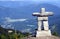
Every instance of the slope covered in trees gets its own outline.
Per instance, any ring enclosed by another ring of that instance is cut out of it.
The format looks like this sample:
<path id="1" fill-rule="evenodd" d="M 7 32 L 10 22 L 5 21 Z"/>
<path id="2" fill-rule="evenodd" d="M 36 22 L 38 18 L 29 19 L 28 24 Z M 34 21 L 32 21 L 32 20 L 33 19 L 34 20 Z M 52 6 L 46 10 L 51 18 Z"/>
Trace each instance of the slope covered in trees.
<path id="1" fill-rule="evenodd" d="M 6 29 L 1 27 L 1 24 L 0 26 L 0 38 L 3 39 L 20 39 L 25 37 L 29 35 L 29 33 L 24 33 L 24 34 L 19 31 L 11 29 Z M 8 31 L 13 31 L 9 33 Z"/>

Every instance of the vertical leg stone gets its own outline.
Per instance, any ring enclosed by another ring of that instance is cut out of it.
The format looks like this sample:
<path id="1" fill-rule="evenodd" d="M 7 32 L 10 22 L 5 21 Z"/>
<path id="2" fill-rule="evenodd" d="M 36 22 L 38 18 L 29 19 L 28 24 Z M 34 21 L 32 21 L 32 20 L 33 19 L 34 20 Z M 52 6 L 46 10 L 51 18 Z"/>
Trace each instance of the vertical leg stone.
<path id="1" fill-rule="evenodd" d="M 44 30 L 49 30 L 49 26 L 48 21 L 43 21 L 44 26 Z"/>
<path id="2" fill-rule="evenodd" d="M 41 22 L 42 18 L 43 17 L 38 17 L 38 31 L 41 31 L 42 21 Z"/>
<path id="3" fill-rule="evenodd" d="M 41 31 L 41 25 L 42 25 L 41 21 L 38 21 L 38 31 Z"/>

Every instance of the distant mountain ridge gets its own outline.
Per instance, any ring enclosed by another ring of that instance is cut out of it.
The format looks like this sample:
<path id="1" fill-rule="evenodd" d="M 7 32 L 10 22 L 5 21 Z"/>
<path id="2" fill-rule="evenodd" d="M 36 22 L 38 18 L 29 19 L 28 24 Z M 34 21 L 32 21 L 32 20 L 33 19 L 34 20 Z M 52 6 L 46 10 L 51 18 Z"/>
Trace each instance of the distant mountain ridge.
<path id="1" fill-rule="evenodd" d="M 29 18 L 30 17 L 31 18 L 32 17 L 32 13 L 35 12 L 40 12 L 40 8 L 46 8 L 46 11 L 49 11 L 54 12 L 54 15 L 59 15 L 60 11 L 60 8 L 54 5 L 48 4 L 40 4 L 36 5 L 33 5 L 21 7 L 14 8 L 4 7 L 1 6 L 0 9 L 0 15 L 1 13 L 0 17 L 14 17 L 18 18 L 16 17 L 20 18 L 24 17 L 22 18 Z M 58 10 L 58 11 L 57 12 L 57 10 Z M 28 15 L 27 16 L 27 14 L 28 14 Z"/>
<path id="2" fill-rule="evenodd" d="M 24 7 L 9 8 L 9 7 L 4 7 L 4 6 L 2 6 L 0 7 L 0 21 L 2 21 L 2 19 L 1 18 L 3 18 L 4 19 L 5 17 L 10 17 L 10 18 L 28 18 L 29 20 L 27 20 L 27 22 L 23 22 L 21 23 L 19 22 L 18 23 L 17 22 L 15 23 L 16 25 L 13 25 L 13 26 L 16 26 L 16 28 L 17 30 L 20 30 L 21 27 L 24 27 L 25 29 L 28 28 L 28 30 L 31 28 L 31 31 L 33 28 L 37 28 L 37 25 L 36 25 L 37 24 L 36 21 L 35 21 L 36 19 L 33 19 L 33 18 L 36 18 L 32 16 L 32 13 L 34 13 L 34 12 L 40 12 L 41 10 L 40 10 L 41 8 L 46 8 L 46 11 L 50 11 L 54 13 L 54 16 L 51 17 L 49 17 L 49 23 L 50 25 L 56 24 L 58 27 L 57 27 L 57 31 L 60 33 L 60 32 L 59 32 L 60 30 L 59 29 L 60 28 L 59 25 L 60 25 L 60 22 L 59 22 L 60 21 L 60 17 L 59 17 L 60 16 L 60 8 L 54 5 L 48 4 L 47 3 L 44 3 L 44 4 L 38 4 L 38 5 L 32 4 L 32 5 L 24 6 Z M 27 25 L 35 25 L 34 27 L 32 27 L 32 28 L 31 27 L 27 27 Z M 22 28 L 22 29 L 24 29 Z M 52 22 L 53 22 L 53 23 Z M 58 31 L 59 30 L 59 31 Z"/>

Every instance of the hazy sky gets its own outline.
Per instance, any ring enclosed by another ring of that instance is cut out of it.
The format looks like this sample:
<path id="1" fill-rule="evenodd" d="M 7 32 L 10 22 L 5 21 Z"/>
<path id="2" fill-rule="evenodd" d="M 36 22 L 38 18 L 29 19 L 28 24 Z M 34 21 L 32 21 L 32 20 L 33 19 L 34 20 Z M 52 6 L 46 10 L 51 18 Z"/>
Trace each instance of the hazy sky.
<path id="1" fill-rule="evenodd" d="M 35 4 L 45 3 L 45 2 L 50 4 L 53 4 L 60 7 L 60 0 L 0 0 L 0 1 L 3 1 L 3 2 L 0 2 L 0 5 L 4 5 L 5 7 L 7 4 L 8 6 L 12 5 L 12 6 L 15 4 L 15 6 L 21 5 L 22 7 L 23 5 L 25 6 L 26 4 L 31 4 L 31 3 L 34 3 Z M 16 3 L 12 3 L 12 2 L 5 2 L 5 1 L 20 1 Z M 24 1 L 24 2 L 23 1 Z M 24 5 L 25 4 L 25 5 Z"/>
<path id="2" fill-rule="evenodd" d="M 1 1 L 60 1 L 60 0 L 0 0 Z"/>
<path id="3" fill-rule="evenodd" d="M 24 1 L 35 2 L 39 3 L 42 2 L 51 2 L 56 3 L 60 3 L 60 0 L 0 0 L 1 1 Z"/>

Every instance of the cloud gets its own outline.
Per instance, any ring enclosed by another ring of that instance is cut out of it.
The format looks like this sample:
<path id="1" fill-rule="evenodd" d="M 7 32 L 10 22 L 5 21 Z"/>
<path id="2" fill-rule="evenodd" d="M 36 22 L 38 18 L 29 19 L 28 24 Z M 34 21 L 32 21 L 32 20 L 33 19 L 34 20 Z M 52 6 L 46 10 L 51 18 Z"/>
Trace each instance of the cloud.
<path id="1" fill-rule="evenodd" d="M 13 27 L 12 24 L 8 25 L 9 24 L 5 25 L 7 24 L 3 25 L 1 25 L 1 27 L 6 28 L 14 29 L 14 25 Z"/>
<path id="2" fill-rule="evenodd" d="M 4 18 L 6 19 L 6 22 L 20 22 L 18 21 L 23 22 L 27 20 L 28 19 L 12 19 L 8 17 Z"/>
<path id="3" fill-rule="evenodd" d="M 26 26 L 32 27 L 36 26 L 34 25 L 28 25 Z"/>
<path id="4" fill-rule="evenodd" d="M 6 21 L 10 22 L 14 22 L 21 21 L 19 22 L 26 21 L 26 19 L 25 19 L 10 19 Z"/>
<path id="5" fill-rule="evenodd" d="M 23 32 L 30 32 L 31 28 L 27 28 L 29 29 L 20 30 Z"/>
<path id="6" fill-rule="evenodd" d="M 1 27 L 6 28 L 6 25 L 1 25 Z"/>

